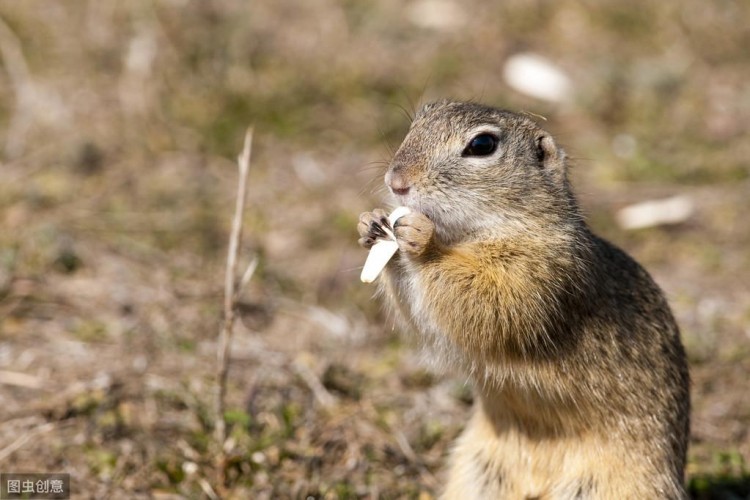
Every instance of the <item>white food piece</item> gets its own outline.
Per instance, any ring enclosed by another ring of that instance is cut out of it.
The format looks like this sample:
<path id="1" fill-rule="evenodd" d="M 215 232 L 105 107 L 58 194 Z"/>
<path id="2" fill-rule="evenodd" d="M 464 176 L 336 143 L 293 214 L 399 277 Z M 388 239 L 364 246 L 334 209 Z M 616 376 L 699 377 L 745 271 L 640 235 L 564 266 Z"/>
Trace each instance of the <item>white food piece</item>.
<path id="1" fill-rule="evenodd" d="M 398 243 L 390 240 L 381 240 L 373 245 L 369 253 L 361 274 L 360 278 L 363 283 L 372 283 L 377 277 L 398 249 Z"/>
<path id="2" fill-rule="evenodd" d="M 388 262 L 398 249 L 398 244 L 393 234 L 385 228 L 390 239 L 377 241 L 372 247 L 369 253 L 360 276 L 361 281 L 365 283 L 372 283 L 382 271 Z M 408 207 L 400 206 L 393 211 L 388 218 L 392 228 L 398 219 L 412 211 Z"/>
<path id="3" fill-rule="evenodd" d="M 553 102 L 561 102 L 567 100 L 573 91 L 570 77 L 552 62 L 538 54 L 530 53 L 522 53 L 511 56 L 504 65 L 504 77 L 507 84 L 514 89 L 522 93 L 536 98 Z"/>
<path id="4" fill-rule="evenodd" d="M 408 207 L 404 206 L 399 206 L 390 214 L 388 218 L 391 226 L 395 225 L 396 221 L 405 215 L 406 215 L 412 212 Z M 395 240 L 395 235 L 394 238 Z"/>
<path id="5" fill-rule="evenodd" d="M 632 230 L 662 225 L 677 224 L 685 221 L 691 217 L 695 210 L 695 206 L 693 201 L 689 196 L 682 195 L 664 199 L 647 201 L 628 206 L 620 210 L 617 214 L 617 220 L 620 226 L 624 229 Z"/>

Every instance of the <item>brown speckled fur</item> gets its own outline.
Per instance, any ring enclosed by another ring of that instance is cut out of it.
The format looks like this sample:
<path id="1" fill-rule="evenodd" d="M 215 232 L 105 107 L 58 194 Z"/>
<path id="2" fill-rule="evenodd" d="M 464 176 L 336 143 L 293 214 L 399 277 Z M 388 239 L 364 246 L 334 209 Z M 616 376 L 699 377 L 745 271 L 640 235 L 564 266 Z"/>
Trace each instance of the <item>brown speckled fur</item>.
<path id="1" fill-rule="evenodd" d="M 476 104 L 444 101 L 427 105 L 418 114 L 385 175 L 388 185 L 409 186 L 409 192 L 395 197 L 414 211 L 398 221 L 394 229 L 401 249 L 378 280 L 380 287 L 407 327 L 414 331 L 433 362 L 470 374 L 479 400 L 451 455 L 449 472 L 443 495 L 447 499 L 634 499 L 685 498 L 683 479 L 689 422 L 689 377 L 677 326 L 663 295 L 646 271 L 621 250 L 591 233 L 582 218 L 567 180 L 565 154 L 548 134 L 525 116 Z M 461 154 L 471 139 L 484 131 L 500 138 L 497 152 L 480 158 Z M 363 247 L 372 246 L 385 212 L 362 213 L 359 226 Z"/>

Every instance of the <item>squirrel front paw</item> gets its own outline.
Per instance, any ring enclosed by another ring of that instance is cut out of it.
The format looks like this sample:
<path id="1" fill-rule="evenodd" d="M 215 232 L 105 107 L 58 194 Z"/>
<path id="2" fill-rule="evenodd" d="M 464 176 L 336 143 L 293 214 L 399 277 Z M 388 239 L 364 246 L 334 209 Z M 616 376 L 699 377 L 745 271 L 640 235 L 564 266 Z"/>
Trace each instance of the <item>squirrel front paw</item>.
<path id="1" fill-rule="evenodd" d="M 358 243 L 363 247 L 367 249 L 371 248 L 375 242 L 379 239 L 388 237 L 384 228 L 391 229 L 387 214 L 383 209 L 375 209 L 374 211 L 361 213 L 359 219 L 357 228 L 360 236 Z"/>
<path id="2" fill-rule="evenodd" d="M 422 213 L 416 212 L 411 212 L 398 219 L 395 225 L 394 232 L 401 251 L 413 256 L 418 256 L 423 254 L 432 241 L 435 229 L 434 223 Z"/>

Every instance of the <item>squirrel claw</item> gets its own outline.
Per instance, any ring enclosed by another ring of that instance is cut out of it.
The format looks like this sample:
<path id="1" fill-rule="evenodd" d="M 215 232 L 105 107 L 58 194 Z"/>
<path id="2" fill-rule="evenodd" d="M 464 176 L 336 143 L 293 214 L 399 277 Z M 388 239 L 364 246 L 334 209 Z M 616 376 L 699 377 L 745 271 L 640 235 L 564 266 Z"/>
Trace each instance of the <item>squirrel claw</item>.
<path id="1" fill-rule="evenodd" d="M 433 222 L 423 214 L 416 212 L 412 212 L 400 218 L 395 226 L 394 231 L 400 250 L 411 256 L 418 256 L 423 254 L 432 241 L 434 233 L 435 227 Z"/>
<path id="2" fill-rule="evenodd" d="M 360 215 L 357 228 L 360 236 L 358 243 L 363 247 L 367 249 L 371 248 L 378 239 L 383 239 L 388 237 L 388 231 L 391 230 L 387 215 L 383 209 L 376 209 L 372 212 L 365 212 Z"/>

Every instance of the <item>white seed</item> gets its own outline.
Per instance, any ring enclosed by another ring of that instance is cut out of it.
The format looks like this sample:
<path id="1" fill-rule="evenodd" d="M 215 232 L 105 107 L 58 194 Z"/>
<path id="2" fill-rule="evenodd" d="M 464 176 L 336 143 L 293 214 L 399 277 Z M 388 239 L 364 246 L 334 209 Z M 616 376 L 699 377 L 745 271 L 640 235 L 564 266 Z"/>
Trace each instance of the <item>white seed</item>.
<path id="1" fill-rule="evenodd" d="M 390 239 L 377 241 L 372 247 L 363 268 L 360 278 L 363 283 L 372 283 L 382 271 L 398 249 L 398 245 L 393 234 L 387 230 Z M 395 209 L 388 218 L 392 228 L 398 219 L 411 212 L 408 207 L 401 206 Z"/>
<path id="2" fill-rule="evenodd" d="M 507 84 L 516 91 L 536 98 L 553 102 L 561 102 L 567 100 L 572 92 L 572 85 L 570 77 L 552 62 L 538 54 L 528 53 L 522 53 L 511 56 L 506 62 L 504 68 L 504 78 Z"/>
<path id="3" fill-rule="evenodd" d="M 683 222 L 690 218 L 696 209 L 693 201 L 690 197 L 682 195 L 660 200 L 652 200 L 643 202 L 628 206 L 618 211 L 616 217 L 621 228 L 631 230 L 663 225 L 676 224 Z"/>

